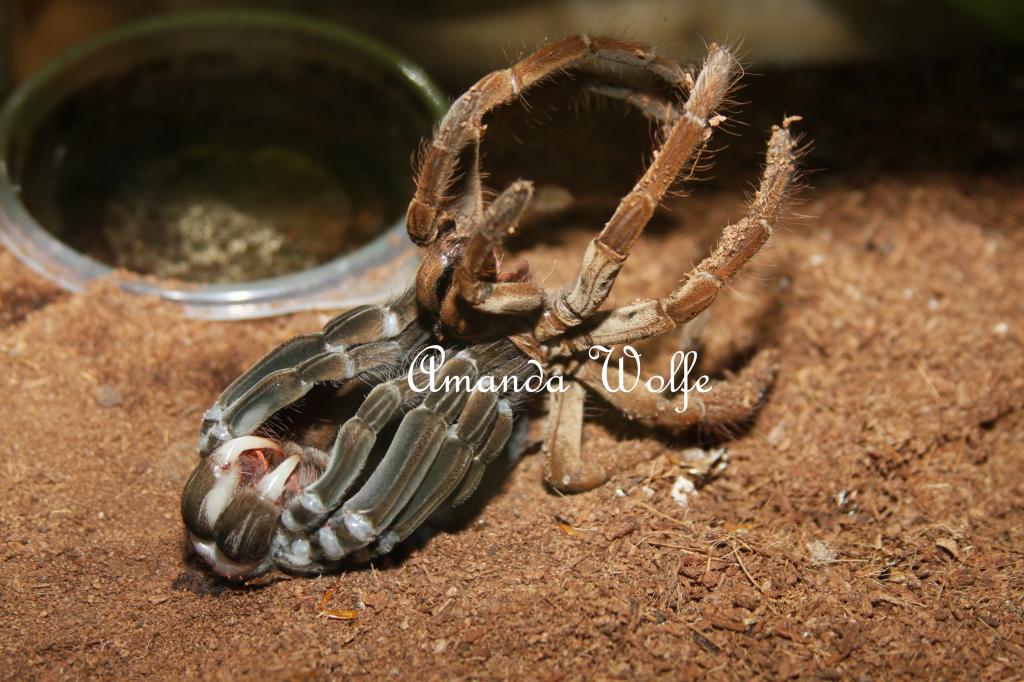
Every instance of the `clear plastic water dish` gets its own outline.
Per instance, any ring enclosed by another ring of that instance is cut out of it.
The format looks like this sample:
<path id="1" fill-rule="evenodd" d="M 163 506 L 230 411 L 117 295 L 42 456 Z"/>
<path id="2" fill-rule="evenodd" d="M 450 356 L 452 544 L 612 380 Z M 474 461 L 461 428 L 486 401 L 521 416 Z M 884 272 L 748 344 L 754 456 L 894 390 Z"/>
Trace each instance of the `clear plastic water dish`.
<path id="1" fill-rule="evenodd" d="M 190 315 L 215 319 L 258 317 L 303 309 L 343 307 L 380 299 L 399 290 L 411 279 L 417 255 L 405 235 L 404 212 L 412 190 L 410 158 L 445 107 L 445 100 L 420 68 L 371 40 L 340 27 L 275 13 L 229 11 L 173 15 L 114 30 L 59 57 L 12 93 L 0 113 L 0 238 L 10 251 L 41 274 L 73 291 L 117 269 L 124 288 L 180 302 Z"/>

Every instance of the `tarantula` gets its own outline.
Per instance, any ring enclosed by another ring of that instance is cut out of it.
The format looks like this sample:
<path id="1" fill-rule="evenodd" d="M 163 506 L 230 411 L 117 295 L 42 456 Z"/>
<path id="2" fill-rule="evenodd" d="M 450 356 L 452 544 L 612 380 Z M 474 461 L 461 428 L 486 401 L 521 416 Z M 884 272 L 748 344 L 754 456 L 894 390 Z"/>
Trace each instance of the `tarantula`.
<path id="1" fill-rule="evenodd" d="M 253 576 L 275 567 L 292 573 L 315 574 L 337 567 L 343 560 L 387 553 L 441 507 L 466 501 L 509 439 L 517 407 L 531 397 L 515 384 L 503 391 L 478 390 L 477 379 L 524 378 L 539 366 L 565 379 L 565 392 L 551 393 L 543 470 L 549 485 L 570 493 L 593 488 L 606 480 L 605 470 L 581 454 L 583 407 L 587 389 L 641 424 L 675 431 L 700 423 L 730 423 L 750 416 L 775 378 L 772 352 L 760 352 L 734 379 L 717 383 L 694 410 L 676 411 L 671 398 L 639 388 L 629 393 L 608 391 L 584 351 L 594 345 L 617 346 L 673 331 L 695 318 L 714 301 L 720 289 L 767 241 L 794 173 L 796 143 L 789 130 L 792 116 L 771 131 L 762 179 L 744 218 L 726 228 L 716 247 L 670 294 L 599 312 L 630 250 L 682 168 L 695 159 L 722 118 L 718 113 L 740 70 L 728 49 L 711 44 L 702 67 L 695 74 L 639 44 L 601 37 L 575 36 L 547 45 L 509 68 L 488 74 L 454 102 L 424 153 L 407 218 L 409 236 L 423 251 L 414 287 L 387 305 L 358 307 L 330 321 L 321 332 L 288 340 L 232 383 L 203 417 L 199 463 L 182 492 L 182 514 L 195 550 L 219 573 L 233 577 Z M 644 68 L 680 94 L 679 102 L 607 86 L 600 91 L 637 104 L 663 131 L 649 166 L 587 249 L 575 280 L 557 292 L 547 292 L 531 279 L 525 265 L 502 269 L 503 244 L 532 199 L 532 184 L 518 180 L 487 202 L 480 181 L 479 152 L 486 113 L 519 97 L 537 82 L 589 59 Z M 439 368 L 446 390 L 418 392 L 411 378 L 424 368 L 408 366 L 408 358 L 434 343 L 456 352 Z M 362 401 L 326 417 L 311 405 L 319 394 L 360 397 Z M 282 437 L 280 424 L 316 413 L 319 426 Z M 464 192 L 448 195 L 462 164 L 468 165 Z M 373 386 L 363 399 L 358 386 Z"/>

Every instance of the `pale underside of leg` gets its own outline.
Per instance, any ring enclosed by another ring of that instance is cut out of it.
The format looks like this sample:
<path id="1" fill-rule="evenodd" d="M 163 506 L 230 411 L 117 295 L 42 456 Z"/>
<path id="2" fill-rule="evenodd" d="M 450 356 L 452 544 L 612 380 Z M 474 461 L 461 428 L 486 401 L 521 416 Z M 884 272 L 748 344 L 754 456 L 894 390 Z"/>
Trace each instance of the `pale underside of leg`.
<path id="1" fill-rule="evenodd" d="M 251 433 L 277 411 L 295 402 L 320 383 L 346 381 L 366 372 L 391 368 L 398 365 L 404 356 L 426 340 L 427 332 L 415 325 L 418 313 L 414 292 L 410 290 L 396 301 L 382 306 L 361 306 L 339 316 L 328 323 L 321 332 L 295 338 L 274 350 L 232 383 L 205 414 L 200 437 L 200 454 L 205 456 L 226 440 Z"/>
<path id="2" fill-rule="evenodd" d="M 405 387 L 397 393 L 394 382 L 376 387 L 357 414 L 338 431 L 346 464 L 338 466 L 341 472 L 335 476 L 329 468 L 322 479 L 308 488 L 291 505 L 300 511 L 284 521 L 287 529 L 300 535 L 323 522 L 313 539 L 319 553 L 330 563 L 368 548 L 382 554 L 409 535 L 443 503 L 458 504 L 479 484 L 479 470 L 495 458 L 511 433 L 512 411 L 509 401 L 500 391 L 477 388 L 477 379 L 485 374 L 499 380 L 507 374 L 522 373 L 526 365 L 521 355 L 509 342 L 473 346 L 445 362 L 435 380 L 443 389 L 424 392 L 421 402 L 402 417 L 382 458 L 352 497 L 343 499 L 352 482 L 356 480 L 381 426 L 395 416 L 398 405 L 410 403 Z"/>

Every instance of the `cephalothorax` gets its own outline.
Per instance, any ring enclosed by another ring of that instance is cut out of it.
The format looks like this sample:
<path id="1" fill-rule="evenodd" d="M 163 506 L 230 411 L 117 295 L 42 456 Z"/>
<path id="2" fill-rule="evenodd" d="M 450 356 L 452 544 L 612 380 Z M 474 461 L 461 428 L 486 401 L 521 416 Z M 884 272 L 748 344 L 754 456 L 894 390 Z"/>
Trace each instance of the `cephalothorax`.
<path id="1" fill-rule="evenodd" d="M 787 119 L 771 132 L 762 179 L 744 218 L 726 228 L 716 247 L 669 295 L 600 311 L 634 243 L 682 169 L 692 163 L 722 118 L 719 111 L 740 70 L 732 54 L 714 44 L 696 74 L 638 44 L 601 37 L 576 36 L 549 44 L 509 68 L 488 74 L 453 103 L 424 154 L 408 216 L 409 237 L 424 250 L 414 288 L 387 305 L 358 307 L 335 318 L 319 333 L 298 337 L 277 348 L 229 386 L 203 418 L 199 462 L 183 492 L 182 512 L 193 546 L 218 573 L 234 577 L 252 576 L 276 567 L 294 573 L 319 573 L 336 567 L 344 560 L 386 553 L 440 508 L 467 500 L 510 437 L 515 410 L 531 394 L 473 390 L 479 377 L 525 377 L 540 363 L 548 373 L 563 375 L 566 391 L 550 394 L 544 466 L 546 482 L 565 492 L 583 491 L 604 483 L 606 471 L 581 453 L 583 406 L 588 389 L 639 423 L 675 431 L 699 424 L 742 421 L 759 405 L 775 376 L 772 352 L 760 352 L 736 378 L 721 382 L 694 408 L 678 413 L 669 397 L 640 388 L 628 393 L 607 391 L 585 351 L 593 345 L 615 346 L 670 332 L 693 320 L 713 302 L 721 288 L 767 241 L 794 173 L 795 143 Z M 649 166 L 586 250 L 576 278 L 559 291 L 547 292 L 532 280 L 525 265 L 502 269 L 502 245 L 532 199 L 532 184 L 517 180 L 488 203 L 481 188 L 478 151 L 486 113 L 515 99 L 541 80 L 591 58 L 646 69 L 680 94 L 678 103 L 609 86 L 596 91 L 635 103 L 661 127 L 660 140 Z M 445 391 L 416 392 L 408 379 L 407 359 L 432 343 L 450 349 L 440 376 L 469 379 Z M 465 190 L 452 196 L 451 189 L 467 155 Z M 332 409 L 321 408 L 313 396 L 327 393 Z M 313 425 L 301 430 L 294 425 L 315 411 Z"/>

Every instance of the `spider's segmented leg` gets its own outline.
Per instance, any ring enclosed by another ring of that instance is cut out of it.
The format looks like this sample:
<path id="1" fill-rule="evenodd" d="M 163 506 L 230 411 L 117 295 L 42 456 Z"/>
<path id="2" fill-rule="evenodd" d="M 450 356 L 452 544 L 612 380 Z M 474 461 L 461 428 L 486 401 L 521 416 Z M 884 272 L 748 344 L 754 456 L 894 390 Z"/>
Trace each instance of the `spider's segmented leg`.
<path id="1" fill-rule="evenodd" d="M 452 104 L 425 153 L 418 174 L 416 191 L 408 210 L 407 219 L 409 235 L 413 242 L 422 246 L 436 241 L 443 218 L 447 191 L 455 175 L 460 156 L 464 149 L 482 134 L 482 118 L 490 111 L 513 100 L 537 83 L 554 74 L 590 58 L 645 68 L 674 87 L 685 91 L 693 80 L 685 69 L 672 60 L 658 56 L 650 46 L 611 38 L 577 35 L 546 45 L 509 68 L 493 72 L 476 83 Z"/>
<path id="2" fill-rule="evenodd" d="M 505 239 L 516 226 L 527 207 L 533 194 L 533 184 L 526 181 L 516 181 L 503 191 L 486 209 L 475 226 L 463 253 L 463 257 L 454 274 L 454 282 L 462 299 L 472 307 L 483 312 L 508 313 L 528 312 L 538 308 L 543 304 L 544 293 L 542 289 L 528 282 L 491 282 L 498 274 L 497 252 L 501 249 Z M 442 309 L 442 322 L 455 323 L 458 318 L 458 311 Z M 454 306 L 458 303 L 451 298 L 449 305 Z"/>
<path id="3" fill-rule="evenodd" d="M 281 525 L 292 533 L 302 533 L 322 522 L 342 501 L 362 472 L 381 431 L 409 401 L 422 396 L 412 390 L 404 377 L 375 386 L 361 404 L 356 413 L 339 428 L 331 446 L 327 465 L 319 478 L 290 500 L 281 517 Z"/>
<path id="4" fill-rule="evenodd" d="M 416 326 L 418 310 L 414 291 L 410 290 L 394 302 L 379 306 L 360 306 L 333 319 L 318 333 L 294 338 L 275 349 L 231 384 L 205 414 L 200 436 L 200 454 L 205 456 L 230 439 L 249 434 L 276 412 L 299 399 L 318 383 L 349 380 L 365 372 L 398 365 L 407 353 L 424 341 L 427 333 Z"/>
<path id="5" fill-rule="evenodd" d="M 622 201 L 609 221 L 588 247 L 579 272 L 573 284 L 560 292 L 546 308 L 534 330 L 535 339 L 542 342 L 561 334 L 578 325 L 597 310 L 605 300 L 626 258 L 663 197 L 683 167 L 705 143 L 714 129 L 708 121 L 722 103 L 733 83 L 737 62 L 726 48 L 712 45 L 680 115 L 670 129 L 661 147 L 655 151 L 653 161 L 631 191 Z"/>
<path id="6" fill-rule="evenodd" d="M 414 494 L 429 470 L 446 438 L 450 426 L 462 410 L 479 375 L 478 360 L 470 350 L 465 350 L 444 363 L 436 379 L 446 389 L 429 392 L 421 404 L 404 416 L 382 460 L 361 488 L 332 515 L 316 536 L 323 554 L 330 559 L 335 560 L 368 545 L 386 530 Z"/>
<path id="7" fill-rule="evenodd" d="M 503 341 L 486 347 L 480 357 L 481 374 L 488 377 L 493 385 L 486 389 L 477 386 L 467 400 L 455 424 L 451 426 L 435 460 L 413 497 L 378 543 L 374 554 L 385 554 L 411 534 L 444 503 L 453 507 L 462 504 L 478 487 L 485 469 L 505 448 L 513 429 L 512 401 L 516 390 L 503 384 L 509 378 L 519 379 L 523 373 L 531 371 L 520 352 L 511 342 Z"/>
<path id="8" fill-rule="evenodd" d="M 566 339 L 562 345 L 569 353 L 597 345 L 609 346 L 633 342 L 668 332 L 691 320 L 710 306 L 725 283 L 750 260 L 770 237 L 773 224 L 777 221 L 781 205 L 795 173 L 795 150 L 797 142 L 789 130 L 789 125 L 797 117 L 791 117 L 780 126 L 774 127 L 768 146 L 765 167 L 760 185 L 744 218 L 726 228 L 712 253 L 690 272 L 680 287 L 664 298 L 641 300 L 596 316 L 597 322 L 582 333 Z"/>
<path id="9" fill-rule="evenodd" d="M 590 389 L 602 397 L 630 419 L 644 425 L 674 431 L 680 431 L 699 424 L 718 425 L 738 423 L 750 418 L 762 403 L 774 381 L 777 363 L 777 353 L 773 350 L 760 351 L 737 375 L 725 380 L 715 382 L 709 392 L 690 396 L 684 410 L 683 396 L 667 397 L 662 393 L 650 391 L 642 381 L 631 391 L 609 391 L 607 386 L 631 385 L 633 377 L 623 378 L 615 366 L 608 366 L 608 383 L 602 380 L 601 372 L 594 363 L 586 363 L 577 372 L 577 378 Z"/>
<path id="10" fill-rule="evenodd" d="M 486 392 L 472 392 L 459 416 L 458 423 L 450 428 L 434 462 L 407 505 L 379 541 L 375 553 L 386 554 L 418 528 L 456 489 L 463 482 L 472 463 L 480 460 L 485 442 L 493 446 L 500 439 L 500 443 L 496 449 L 500 452 L 512 429 L 496 429 L 498 417 L 505 423 L 504 413 L 510 415 L 509 404 L 494 393 Z M 499 411 L 502 401 L 505 409 Z"/>
<path id="11" fill-rule="evenodd" d="M 473 406 L 467 401 L 457 427 L 451 428 L 434 461 L 414 495 L 386 532 L 382 534 L 372 552 L 373 557 L 386 554 L 423 524 L 442 505 L 457 506 L 466 500 L 479 486 L 484 470 L 503 450 L 512 432 L 513 418 L 509 399 L 499 397 L 494 411 L 483 415 L 479 414 L 479 406 Z M 323 573 L 333 569 L 346 557 L 313 556 L 314 551 L 302 534 L 287 539 L 273 559 L 282 570 L 299 574 Z M 485 419 L 474 423 L 470 420 L 480 416 Z"/>
<path id="12" fill-rule="evenodd" d="M 512 409 L 508 398 L 474 391 L 466 402 L 457 425 L 449 428 L 434 460 L 412 498 L 381 537 L 373 551 L 374 556 L 387 554 L 399 543 L 407 538 L 443 504 L 455 507 L 464 502 L 476 489 L 487 465 L 501 454 L 512 431 Z M 291 572 L 308 574 L 328 571 L 336 566 L 354 548 L 346 547 L 341 555 L 314 551 L 303 531 L 285 538 L 273 558 L 276 565 Z M 346 535 L 343 529 L 340 534 L 336 538 Z"/>
<path id="13" fill-rule="evenodd" d="M 547 431 L 543 447 L 544 457 L 543 467 L 544 477 L 549 485 L 562 492 L 580 492 L 592 489 L 607 481 L 607 473 L 599 463 L 584 458 L 581 453 L 585 391 L 582 385 L 573 380 L 567 380 L 565 392 L 555 392 L 550 395 Z"/>
<path id="14" fill-rule="evenodd" d="M 385 553 L 412 532 L 446 500 L 455 505 L 470 494 L 479 482 L 479 470 L 498 456 L 511 434 L 512 412 L 509 398 L 497 383 L 507 376 L 520 374 L 528 367 L 522 354 L 508 341 L 471 347 L 445 362 L 435 380 L 444 389 L 429 392 L 421 404 L 404 416 L 382 460 L 360 489 L 334 512 L 316 535 L 320 555 L 329 561 L 336 561 L 379 540 L 376 553 Z M 487 375 L 492 381 L 492 386 L 484 388 L 477 384 L 478 377 Z"/>
<path id="15" fill-rule="evenodd" d="M 479 303 L 483 298 L 483 292 L 478 290 L 481 278 L 494 278 L 497 274 L 498 266 L 495 251 L 501 249 L 507 236 L 514 229 L 527 207 L 533 195 L 533 186 L 531 182 L 519 180 L 513 183 L 500 194 L 477 219 L 464 249 L 462 258 L 456 269 L 456 282 L 467 302 L 474 304 Z"/>
<path id="16" fill-rule="evenodd" d="M 487 466 L 491 463 L 501 454 L 512 433 L 513 427 L 513 413 L 510 401 L 504 398 L 497 403 L 497 412 L 493 426 L 486 438 L 480 445 L 470 464 L 467 472 L 455 491 L 451 494 L 450 503 L 453 507 L 459 506 L 469 499 L 479 486 Z"/>

